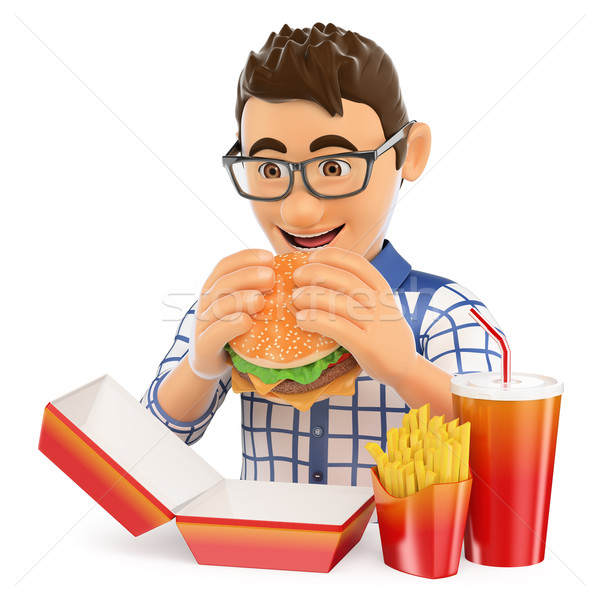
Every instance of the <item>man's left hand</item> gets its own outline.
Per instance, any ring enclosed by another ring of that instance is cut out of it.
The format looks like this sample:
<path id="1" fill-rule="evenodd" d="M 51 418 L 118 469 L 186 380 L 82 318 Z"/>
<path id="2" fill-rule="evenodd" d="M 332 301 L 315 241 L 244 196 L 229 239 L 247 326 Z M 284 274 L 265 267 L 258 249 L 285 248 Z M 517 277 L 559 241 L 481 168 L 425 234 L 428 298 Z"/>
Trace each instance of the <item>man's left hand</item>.
<path id="1" fill-rule="evenodd" d="M 298 287 L 293 296 L 293 303 L 297 310 L 296 318 L 300 328 L 327 336 L 337 341 L 352 354 L 364 371 L 372 378 L 397 390 L 402 379 L 415 365 L 417 358 L 413 333 L 397 304 L 394 294 L 386 280 L 369 261 L 362 256 L 341 248 L 329 247 L 311 253 L 308 263 L 294 271 L 293 280 Z"/>

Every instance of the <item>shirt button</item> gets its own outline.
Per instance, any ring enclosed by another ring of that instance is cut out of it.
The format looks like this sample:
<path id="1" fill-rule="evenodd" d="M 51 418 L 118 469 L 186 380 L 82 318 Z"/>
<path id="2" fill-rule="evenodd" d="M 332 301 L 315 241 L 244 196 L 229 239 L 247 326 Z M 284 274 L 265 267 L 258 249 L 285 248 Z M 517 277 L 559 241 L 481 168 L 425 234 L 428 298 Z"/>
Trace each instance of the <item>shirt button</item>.
<path id="1" fill-rule="evenodd" d="M 315 427 L 314 427 L 312 432 L 315 437 L 320 437 L 323 435 L 324 431 L 322 427 L 318 426 L 317 426 Z"/>
<path id="2" fill-rule="evenodd" d="M 315 482 L 320 482 L 323 480 L 323 476 L 322 472 L 318 471 L 317 471 L 313 473 L 312 477 Z"/>

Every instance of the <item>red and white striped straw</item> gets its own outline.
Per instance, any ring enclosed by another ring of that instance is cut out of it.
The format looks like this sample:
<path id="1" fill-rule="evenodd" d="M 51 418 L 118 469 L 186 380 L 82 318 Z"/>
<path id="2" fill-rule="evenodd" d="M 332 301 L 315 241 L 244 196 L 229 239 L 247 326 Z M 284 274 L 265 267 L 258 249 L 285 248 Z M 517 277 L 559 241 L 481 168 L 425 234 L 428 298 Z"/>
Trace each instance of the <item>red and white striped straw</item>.
<path id="1" fill-rule="evenodd" d="M 511 380 L 511 354 L 509 346 L 505 336 L 490 324 L 475 308 L 470 308 L 470 314 L 497 342 L 501 348 L 502 358 L 502 376 L 503 384 L 508 385 Z"/>

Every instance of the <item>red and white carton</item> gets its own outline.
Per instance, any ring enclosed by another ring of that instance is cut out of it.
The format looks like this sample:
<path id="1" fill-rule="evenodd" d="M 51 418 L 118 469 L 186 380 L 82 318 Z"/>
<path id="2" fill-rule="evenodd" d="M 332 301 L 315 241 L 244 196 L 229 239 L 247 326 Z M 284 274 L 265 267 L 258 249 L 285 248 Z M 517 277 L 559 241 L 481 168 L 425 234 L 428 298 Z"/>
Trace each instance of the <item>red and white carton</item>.
<path id="1" fill-rule="evenodd" d="M 330 571 L 360 540 L 375 506 L 372 488 L 253 481 L 225 479 L 180 439 L 167 429 L 108 374 L 48 404 L 45 408 L 39 445 L 41 451 L 135 536 L 139 535 L 175 518 L 176 523 L 199 564 L 325 572 Z"/>

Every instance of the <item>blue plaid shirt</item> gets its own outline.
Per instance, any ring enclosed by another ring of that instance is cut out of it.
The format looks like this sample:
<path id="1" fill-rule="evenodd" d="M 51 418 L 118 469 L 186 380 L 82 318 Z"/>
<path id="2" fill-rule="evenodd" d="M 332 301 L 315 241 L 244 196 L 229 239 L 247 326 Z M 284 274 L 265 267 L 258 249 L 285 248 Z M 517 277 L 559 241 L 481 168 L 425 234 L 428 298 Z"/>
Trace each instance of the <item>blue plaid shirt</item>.
<path id="1" fill-rule="evenodd" d="M 242 393 L 242 445 L 243 451 L 241 479 L 326 484 L 371 486 L 370 468 L 374 462 L 363 446 L 371 440 L 385 448 L 387 430 L 401 426 L 402 416 L 411 409 L 393 389 L 373 380 L 363 372 L 357 379 L 355 395 L 351 396 L 332 396 L 316 403 L 304 413 L 290 406 L 274 403 L 254 393 Z M 494 319 L 481 301 L 463 287 L 447 279 L 415 270 L 399 255 L 388 240 L 372 262 L 396 293 L 398 302 L 414 334 L 417 351 L 434 364 L 452 374 L 480 371 L 500 371 L 500 355 L 487 333 L 469 316 L 470 307 L 475 307 L 495 325 Z M 190 445 L 200 439 L 231 387 L 230 369 L 221 379 L 210 406 L 204 415 L 192 422 L 176 421 L 167 415 L 157 402 L 158 388 L 170 372 L 187 353 L 195 308 L 194 304 L 180 323 L 173 345 L 161 363 L 156 377 L 142 400 L 149 410 L 171 430 Z"/>

